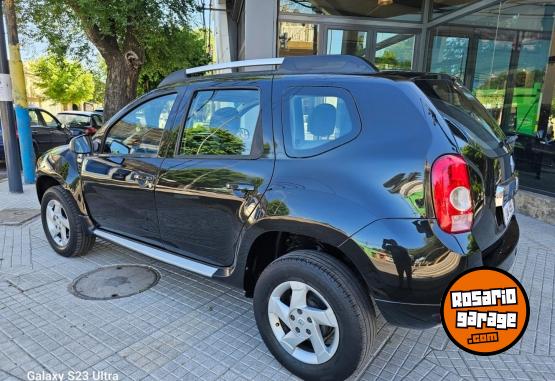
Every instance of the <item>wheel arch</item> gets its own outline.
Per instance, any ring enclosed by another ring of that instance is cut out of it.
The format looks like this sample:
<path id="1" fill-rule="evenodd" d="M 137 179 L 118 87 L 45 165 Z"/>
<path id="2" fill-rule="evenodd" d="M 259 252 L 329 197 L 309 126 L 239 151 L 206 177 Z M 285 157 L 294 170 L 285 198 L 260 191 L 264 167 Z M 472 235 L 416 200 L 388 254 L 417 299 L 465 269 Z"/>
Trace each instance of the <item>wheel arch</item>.
<path id="1" fill-rule="evenodd" d="M 37 177 L 36 183 L 36 187 L 37 195 L 39 203 L 41 202 L 44 195 L 47 190 L 52 187 L 62 185 L 62 184 L 59 180 L 52 176 L 48 175 L 42 175 Z"/>
<path id="2" fill-rule="evenodd" d="M 345 233 L 323 224 L 303 221 L 274 220 L 272 221 L 261 221 L 247 230 L 243 236 L 238 251 L 238 259 L 234 276 L 238 284 L 242 285 L 246 295 L 251 298 L 258 279 L 263 270 L 275 259 L 296 250 L 313 250 L 335 257 L 345 264 L 370 292 L 369 284 L 364 274 L 370 263 L 368 259 L 356 245 L 345 245 L 350 239 Z"/>

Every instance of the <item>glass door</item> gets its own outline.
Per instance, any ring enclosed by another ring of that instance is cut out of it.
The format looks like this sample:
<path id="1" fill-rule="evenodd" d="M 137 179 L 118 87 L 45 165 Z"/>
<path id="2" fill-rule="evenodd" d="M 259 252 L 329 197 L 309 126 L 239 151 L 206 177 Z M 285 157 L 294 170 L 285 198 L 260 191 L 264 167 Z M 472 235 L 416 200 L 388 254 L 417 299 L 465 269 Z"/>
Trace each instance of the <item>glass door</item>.
<path id="1" fill-rule="evenodd" d="M 475 69 L 471 88 L 478 99 L 501 125 L 503 113 L 508 112 L 512 113 L 512 110 L 508 110 L 504 107 L 510 72 L 511 54 L 513 50 L 513 41 L 509 41 L 488 39 L 478 39 L 475 49 L 476 49 Z"/>
<path id="2" fill-rule="evenodd" d="M 369 57 L 368 32 L 364 30 L 349 30 L 330 27 L 327 30 L 326 54 L 345 54 L 363 57 L 368 59 Z"/>
<path id="3" fill-rule="evenodd" d="M 430 71 L 436 73 L 445 73 L 457 78 L 462 82 L 464 81 L 468 56 L 469 37 L 445 36 L 435 35 L 433 41 L 431 57 Z"/>
<path id="4" fill-rule="evenodd" d="M 374 62 L 380 70 L 410 70 L 413 68 L 415 47 L 416 43 L 416 34 L 412 33 L 378 32 L 375 34 L 375 49 Z"/>
<path id="5" fill-rule="evenodd" d="M 365 58 L 374 63 L 379 69 L 386 70 L 410 70 L 414 67 L 415 55 L 418 33 L 411 31 L 378 31 L 362 26 L 354 25 L 348 28 L 331 25 L 327 25 L 321 37 L 326 39 L 320 51 L 321 54 L 346 54 L 360 56 Z"/>

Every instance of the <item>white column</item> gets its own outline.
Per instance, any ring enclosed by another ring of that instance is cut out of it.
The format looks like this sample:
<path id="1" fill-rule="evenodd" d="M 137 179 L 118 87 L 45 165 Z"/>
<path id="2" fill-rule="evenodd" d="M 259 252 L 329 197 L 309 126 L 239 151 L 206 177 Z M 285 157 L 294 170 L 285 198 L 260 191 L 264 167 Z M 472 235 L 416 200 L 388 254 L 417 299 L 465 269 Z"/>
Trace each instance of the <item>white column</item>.
<path id="1" fill-rule="evenodd" d="M 276 57 L 277 43 L 277 35 L 278 0 L 245 0 L 244 3 L 245 20 L 244 33 L 245 42 L 244 59 L 270 58 Z"/>
<path id="2" fill-rule="evenodd" d="M 214 32 L 215 46 L 216 51 L 215 53 L 216 63 L 225 63 L 231 61 L 230 52 L 230 45 L 228 21 L 226 10 L 226 0 L 216 0 L 213 6 L 216 10 L 211 11 L 212 16 L 212 20 L 214 27 L 213 34 Z"/>

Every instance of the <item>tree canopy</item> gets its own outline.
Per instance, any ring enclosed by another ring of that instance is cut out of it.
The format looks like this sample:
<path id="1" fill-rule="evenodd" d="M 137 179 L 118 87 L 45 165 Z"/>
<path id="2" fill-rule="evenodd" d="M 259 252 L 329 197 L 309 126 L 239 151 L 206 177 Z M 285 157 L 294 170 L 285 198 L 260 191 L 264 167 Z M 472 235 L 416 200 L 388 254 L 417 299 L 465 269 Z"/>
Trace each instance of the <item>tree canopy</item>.
<path id="1" fill-rule="evenodd" d="M 66 60 L 59 61 L 57 57 L 53 55 L 49 55 L 40 58 L 30 64 L 31 71 L 38 79 L 36 85 L 42 90 L 47 98 L 63 104 L 77 104 L 86 101 L 92 100 L 95 92 L 95 83 L 93 75 L 90 71 L 84 69 L 82 65 L 78 62 Z"/>
<path id="2" fill-rule="evenodd" d="M 194 9 L 192 0 L 20 0 L 20 19 L 27 37 L 46 39 L 52 52 L 61 56 L 71 56 L 86 57 L 91 55 L 94 47 L 99 51 L 107 65 L 107 72 L 105 102 L 105 114 L 108 118 L 136 97 L 139 80 L 143 91 L 156 86 L 158 80 L 172 70 L 190 65 L 206 63 L 209 59 L 203 48 L 202 35 L 191 31 L 189 24 L 189 18 Z"/>

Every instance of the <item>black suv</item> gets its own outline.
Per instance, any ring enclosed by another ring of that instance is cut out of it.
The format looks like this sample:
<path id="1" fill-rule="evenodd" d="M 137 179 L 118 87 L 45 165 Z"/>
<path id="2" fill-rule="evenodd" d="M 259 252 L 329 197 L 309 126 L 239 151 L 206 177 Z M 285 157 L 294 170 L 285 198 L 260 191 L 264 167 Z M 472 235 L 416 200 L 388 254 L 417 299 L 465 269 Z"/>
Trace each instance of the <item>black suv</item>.
<path id="1" fill-rule="evenodd" d="M 52 150 L 38 161 L 37 193 L 42 206 L 42 222 L 50 244 L 62 256 L 84 255 L 99 237 L 176 266 L 241 287 L 249 297 L 254 297 L 254 313 L 262 338 L 276 358 L 293 373 L 305 379 L 326 380 L 345 379 L 369 360 L 376 328 L 375 305 L 393 325 L 427 328 L 440 323 L 439 305 L 446 285 L 463 270 L 483 265 L 508 269 L 514 261 L 519 234 L 512 201 L 518 185 L 512 165 L 511 149 L 498 125 L 473 96 L 449 76 L 407 72 L 379 72 L 368 62 L 352 56 L 314 56 L 245 62 L 241 65 L 280 65 L 277 70 L 202 76 L 194 75 L 223 65 L 191 69 L 171 74 L 156 90 L 134 101 L 107 122 L 93 137 L 74 137 L 69 146 Z"/>

